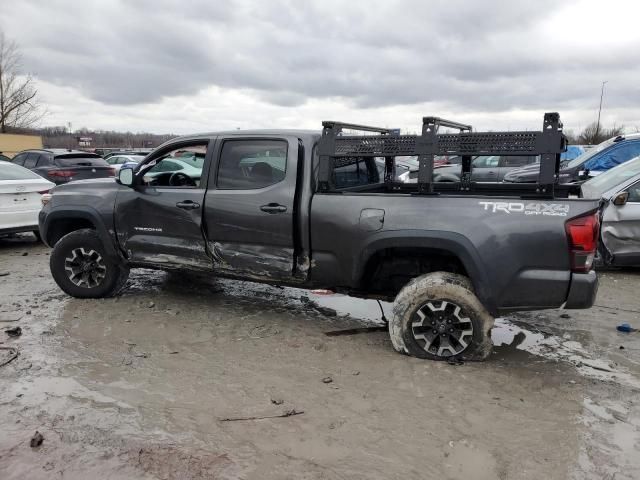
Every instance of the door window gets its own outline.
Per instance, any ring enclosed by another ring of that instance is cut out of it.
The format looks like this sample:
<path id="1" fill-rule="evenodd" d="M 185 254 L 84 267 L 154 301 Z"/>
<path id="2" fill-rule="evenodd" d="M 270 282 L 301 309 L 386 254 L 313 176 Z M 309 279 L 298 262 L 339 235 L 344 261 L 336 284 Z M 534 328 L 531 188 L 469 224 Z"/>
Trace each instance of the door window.
<path id="1" fill-rule="evenodd" d="M 36 165 L 37 167 L 41 167 L 50 165 L 49 157 L 46 155 L 40 154 Z"/>
<path id="2" fill-rule="evenodd" d="M 283 140 L 230 140 L 224 142 L 221 153 L 217 179 L 217 189 L 259 189 L 278 183 L 285 178 L 287 159 L 287 142 Z"/>
<path id="3" fill-rule="evenodd" d="M 39 155 L 40 154 L 36 153 L 31 152 L 33 153 L 29 153 L 24 163 L 24 167 L 27 168 L 34 168 L 36 164 Z"/>
<path id="4" fill-rule="evenodd" d="M 199 142 L 194 144 L 167 152 L 159 157 L 152 160 L 144 165 L 139 171 L 143 172 L 142 181 L 143 185 L 182 188 L 197 188 L 200 186 L 207 146 L 208 142 Z M 187 150 L 193 153 L 193 156 L 201 159 L 202 161 L 196 164 L 183 161 L 179 156 Z"/>
<path id="5" fill-rule="evenodd" d="M 22 153 L 17 155 L 13 158 L 12 163 L 17 164 L 15 165 L 23 166 L 27 155 L 26 153 Z"/>
<path id="6" fill-rule="evenodd" d="M 636 184 L 630 187 L 629 190 L 628 202 L 631 202 L 640 203 L 640 183 L 636 183 Z"/>

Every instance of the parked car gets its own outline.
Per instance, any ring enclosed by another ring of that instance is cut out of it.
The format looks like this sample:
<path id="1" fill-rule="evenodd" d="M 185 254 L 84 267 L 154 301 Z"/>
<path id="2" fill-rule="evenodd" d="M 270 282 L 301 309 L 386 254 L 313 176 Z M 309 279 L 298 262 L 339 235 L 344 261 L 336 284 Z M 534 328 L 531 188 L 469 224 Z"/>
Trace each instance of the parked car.
<path id="1" fill-rule="evenodd" d="M 114 155 L 105 159 L 108 164 L 117 172 L 123 165 L 127 165 L 134 166 L 136 165 L 145 158 L 143 155 Z"/>
<path id="2" fill-rule="evenodd" d="M 417 171 L 419 165 L 418 156 L 409 156 L 396 159 L 395 167 L 396 171 L 396 181 L 405 181 L 409 172 L 413 170 Z M 380 178 L 384 178 L 385 166 L 385 161 L 383 157 L 376 157 L 376 165 Z"/>
<path id="3" fill-rule="evenodd" d="M 599 253 L 602 260 L 606 265 L 621 266 L 640 266 L 640 157 L 635 158 L 587 181 L 581 185 L 581 197 L 595 199 L 602 199 L 605 204 L 603 210 L 601 224 L 601 235 Z"/>
<path id="4" fill-rule="evenodd" d="M 64 292 L 80 298 L 98 298 L 117 294 L 125 284 L 130 268 L 140 267 L 184 271 L 308 289 L 323 288 L 359 297 L 396 300 L 389 326 L 391 341 L 396 351 L 437 361 L 459 355 L 483 360 L 491 351 L 489 332 L 495 316 L 515 311 L 549 308 L 590 308 L 596 296 L 597 277 L 591 266 L 596 251 L 600 201 L 574 198 L 531 198 L 533 189 L 522 187 L 522 198 L 504 198 L 505 184 L 495 182 L 493 191 L 483 194 L 475 189 L 430 195 L 414 195 L 385 188 L 376 165 L 377 152 L 371 152 L 371 134 L 338 146 L 342 124 L 326 121 L 323 133 L 297 130 L 233 131 L 176 138 L 164 144 L 134 169 L 121 167 L 117 182 L 81 181 L 57 187 L 39 215 L 43 240 L 53 248 L 50 265 L 53 278 Z M 171 153 L 186 146 L 199 146 L 207 153 L 202 170 L 175 169 L 178 160 Z M 560 140 L 558 114 L 547 114 L 544 120 L 557 126 L 536 134 Z M 416 156 L 414 145 L 425 144 L 417 138 L 394 146 L 392 138 L 385 146 Z M 479 142 L 496 132 L 475 134 Z"/>
<path id="5" fill-rule="evenodd" d="M 62 184 L 74 180 L 94 178 L 114 177 L 115 171 L 103 158 L 98 155 L 81 151 L 61 149 L 38 150 L 26 150 L 19 153 L 12 159 L 12 163 L 24 167 L 57 184 Z"/>
<path id="6" fill-rule="evenodd" d="M 2 161 L 0 165 L 0 235 L 5 234 L 23 232 L 32 232 L 39 237 L 38 222 L 38 213 L 42 206 L 41 197 L 56 185 L 27 169 L 11 163 Z"/>
<path id="7" fill-rule="evenodd" d="M 152 150 L 114 150 L 103 153 L 102 155 L 105 160 L 109 159 L 113 156 L 122 155 L 128 155 L 145 156 L 149 154 Z"/>
<path id="8" fill-rule="evenodd" d="M 478 182 L 501 182 L 504 176 L 510 171 L 521 167 L 524 165 L 534 164 L 539 161 L 539 156 L 478 156 L 472 159 L 472 167 L 471 180 Z M 457 156 L 455 161 L 460 160 L 460 163 L 438 166 L 434 165 L 433 178 L 435 182 L 459 182 L 462 170 L 461 157 Z M 408 183 L 417 183 L 418 173 L 416 168 L 401 178 L 401 181 Z"/>
<path id="9" fill-rule="evenodd" d="M 591 176 L 595 176 L 614 167 L 640 155 L 640 133 L 618 136 L 608 140 L 592 148 L 586 149 L 584 153 L 573 160 L 561 163 L 559 178 L 560 183 L 568 183 L 583 182 Z M 537 182 L 538 170 L 536 166 L 528 166 L 523 168 L 513 170 L 504 176 L 504 182 L 525 183 L 532 183 Z"/>

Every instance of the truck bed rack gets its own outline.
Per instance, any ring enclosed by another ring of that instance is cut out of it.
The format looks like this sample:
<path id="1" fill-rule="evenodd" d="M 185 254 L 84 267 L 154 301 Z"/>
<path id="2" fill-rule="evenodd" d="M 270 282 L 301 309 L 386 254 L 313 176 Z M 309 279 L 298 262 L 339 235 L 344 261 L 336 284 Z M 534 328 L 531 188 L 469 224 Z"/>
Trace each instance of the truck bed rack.
<path id="1" fill-rule="evenodd" d="M 421 135 L 398 135 L 391 129 L 329 121 L 323 122 L 323 133 L 318 145 L 319 159 L 319 191 L 324 192 L 336 192 L 332 180 L 334 167 L 353 157 L 385 157 L 385 174 L 384 191 L 409 192 L 419 194 L 436 194 L 442 192 L 470 193 L 492 195 L 513 195 L 551 197 L 568 195 L 570 187 L 557 184 L 561 153 L 566 151 L 567 140 L 562 131 L 563 127 L 558 113 L 545 113 L 542 131 L 474 132 L 471 126 L 437 117 L 424 117 Z M 540 156 L 540 170 L 537 183 L 528 184 L 490 183 L 471 182 L 472 158 L 481 155 Z M 458 155 L 462 157 L 462 173 L 460 182 L 438 183 L 432 180 L 435 155 Z M 419 164 L 417 185 L 395 182 L 395 156 L 418 156 Z M 360 132 L 371 132 L 375 135 L 344 135 L 344 129 Z M 457 129 L 459 133 L 438 133 L 441 127 Z"/>

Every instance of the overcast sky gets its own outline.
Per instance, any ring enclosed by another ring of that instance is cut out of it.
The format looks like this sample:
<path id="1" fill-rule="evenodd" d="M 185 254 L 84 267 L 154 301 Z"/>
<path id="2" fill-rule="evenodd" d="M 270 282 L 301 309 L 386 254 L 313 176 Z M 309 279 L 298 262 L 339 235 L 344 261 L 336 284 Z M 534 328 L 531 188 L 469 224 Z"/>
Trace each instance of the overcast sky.
<path id="1" fill-rule="evenodd" d="M 322 120 L 333 119 L 418 130 L 423 115 L 436 115 L 473 124 L 478 129 L 539 129 L 544 111 L 559 111 L 567 129 L 578 130 L 596 119 L 602 80 L 607 81 L 603 107 L 603 124 L 624 124 L 630 132 L 640 127 L 640 1 L 584 1 L 518 0 L 314 1 L 256 0 L 218 2 L 209 0 L 95 0 L 88 2 L 65 0 L 0 0 L 0 29 L 22 47 L 25 71 L 36 75 L 41 98 L 51 112 L 43 124 L 121 130 L 184 133 L 222 129 L 278 127 L 319 128 Z"/>

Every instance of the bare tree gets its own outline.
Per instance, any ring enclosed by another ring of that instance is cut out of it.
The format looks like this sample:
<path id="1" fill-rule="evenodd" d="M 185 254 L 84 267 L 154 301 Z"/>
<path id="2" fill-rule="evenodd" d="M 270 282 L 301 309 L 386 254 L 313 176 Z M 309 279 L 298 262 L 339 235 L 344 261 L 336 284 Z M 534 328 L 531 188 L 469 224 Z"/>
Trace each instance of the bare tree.
<path id="1" fill-rule="evenodd" d="M 588 145 L 596 145 L 610 138 L 623 134 L 624 130 L 624 126 L 614 126 L 610 128 L 598 128 L 598 125 L 594 122 L 586 127 L 577 137 L 578 143 Z"/>
<path id="2" fill-rule="evenodd" d="M 6 133 L 9 128 L 25 128 L 33 126 L 44 116 L 44 112 L 37 100 L 37 91 L 32 77 L 21 73 L 21 56 L 18 46 L 15 41 L 8 40 L 0 30 L 0 133 Z"/>

